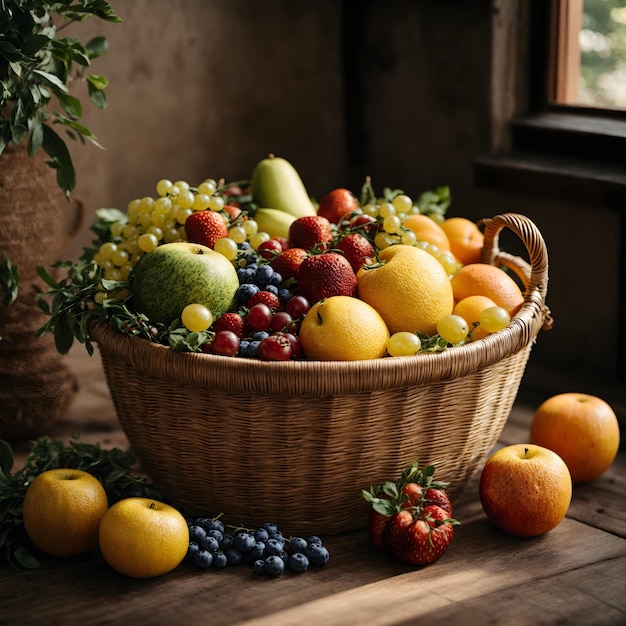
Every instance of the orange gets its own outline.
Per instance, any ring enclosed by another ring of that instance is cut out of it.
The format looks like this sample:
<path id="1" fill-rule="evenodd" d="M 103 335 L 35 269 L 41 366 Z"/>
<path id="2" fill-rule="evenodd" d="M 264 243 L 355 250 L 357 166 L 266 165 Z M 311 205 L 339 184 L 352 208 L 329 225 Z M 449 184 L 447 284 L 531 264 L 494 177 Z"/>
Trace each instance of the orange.
<path id="1" fill-rule="evenodd" d="M 432 244 L 436 246 L 442 251 L 449 251 L 451 250 L 448 238 L 442 227 L 431 218 L 426 215 L 420 214 L 414 214 L 406 217 L 403 223 L 404 227 L 413 231 L 419 241 L 424 241 Z"/>
<path id="2" fill-rule="evenodd" d="M 538 407 L 530 426 L 530 438 L 533 443 L 549 448 L 561 456 L 567 465 L 575 483 L 591 481 L 603 474 L 612 464 L 618 452 L 620 438 L 619 423 L 611 406 L 601 398 L 583 393 L 570 392 L 556 395 L 546 400 Z"/>
<path id="3" fill-rule="evenodd" d="M 371 266 L 363 266 L 357 273 L 359 298 L 373 306 L 380 314 L 392 333 L 403 331 L 413 332 L 418 331 L 429 336 L 436 334 L 437 322 L 443 317 L 451 313 L 454 305 L 453 294 L 450 280 L 444 268 L 431 254 L 413 246 L 399 244 L 383 249 L 379 254 L 379 264 Z"/>
<path id="4" fill-rule="evenodd" d="M 441 228 L 447 236 L 451 251 L 458 260 L 463 264 L 479 263 L 484 240 L 484 236 L 476 224 L 467 218 L 461 217 L 452 217 L 444 220 L 441 224 Z"/>
<path id="5" fill-rule="evenodd" d="M 484 510 L 490 521 L 501 530 L 515 536 L 530 537 L 544 534 L 555 528 L 564 518 L 570 505 L 572 494 L 572 481 L 567 465 L 556 453 L 546 448 L 531 444 L 514 444 L 500 449 L 489 457 L 482 471 L 479 484 L 479 497 Z"/>
<path id="6" fill-rule="evenodd" d="M 524 300 L 522 292 L 513 278 L 503 270 L 495 266 L 482 263 L 474 263 L 464 266 L 458 270 L 451 279 L 451 283 L 455 301 L 458 302 L 471 295 L 480 295 L 488 297 L 498 306 L 505 308 L 512 318 L 523 305 Z"/>
<path id="7" fill-rule="evenodd" d="M 348 296 L 332 296 L 316 303 L 307 314 L 301 324 L 299 336 L 303 351 L 308 359 L 347 361 L 370 359 L 384 357 L 389 337 L 389 331 L 383 319 L 375 309 L 362 300 Z"/>
<path id="8" fill-rule="evenodd" d="M 479 326 L 474 327 L 474 324 L 478 323 L 480 315 L 485 309 L 496 306 L 495 302 L 486 296 L 478 295 L 469 296 L 457 302 L 453 310 L 453 314 L 458 315 L 465 319 L 472 331 L 471 338 L 473 341 L 486 336 L 490 334 Z"/>
<path id="9" fill-rule="evenodd" d="M 38 475 L 29 486 L 26 492 L 23 504 L 23 520 L 26 532 L 33 544 L 48 555 L 58 557 L 69 557 L 84 553 L 96 547 L 98 543 L 98 526 L 108 507 L 107 495 L 101 483 L 92 475 L 80 469 L 50 469 Z"/>
<path id="10" fill-rule="evenodd" d="M 181 563 L 187 552 L 189 541 L 189 534 L 187 522 L 180 512 L 172 506 L 147 498 L 134 497 L 123 499 L 111 506 L 102 519 L 99 531 L 99 544 L 104 559 L 114 570 L 128 576 L 138 578 L 147 578 L 162 575 L 174 569 Z"/>

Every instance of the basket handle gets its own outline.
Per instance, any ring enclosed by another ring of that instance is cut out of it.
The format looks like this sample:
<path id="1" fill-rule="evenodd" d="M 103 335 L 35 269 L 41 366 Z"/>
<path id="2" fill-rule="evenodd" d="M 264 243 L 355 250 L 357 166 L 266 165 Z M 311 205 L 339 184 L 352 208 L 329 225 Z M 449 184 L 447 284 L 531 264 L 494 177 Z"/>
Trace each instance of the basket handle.
<path id="1" fill-rule="evenodd" d="M 530 219 L 520 214 L 512 213 L 506 213 L 482 220 L 477 224 L 484 227 L 484 243 L 480 261 L 494 265 L 502 265 L 514 271 L 523 282 L 525 289 L 525 301 L 532 303 L 540 310 L 543 316 L 543 331 L 552 328 L 553 321 L 549 310 L 545 303 L 548 284 L 548 257 L 546 244 L 538 228 Z M 506 227 L 516 234 L 524 245 L 529 255 L 529 263 L 519 257 L 500 250 L 499 245 L 499 233 Z"/>

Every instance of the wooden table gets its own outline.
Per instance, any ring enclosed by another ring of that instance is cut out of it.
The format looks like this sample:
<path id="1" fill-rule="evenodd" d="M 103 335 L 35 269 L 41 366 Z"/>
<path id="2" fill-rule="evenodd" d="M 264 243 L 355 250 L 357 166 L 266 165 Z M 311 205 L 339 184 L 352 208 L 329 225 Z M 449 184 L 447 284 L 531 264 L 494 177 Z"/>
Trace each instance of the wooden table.
<path id="1" fill-rule="evenodd" d="M 520 625 L 533 624 L 626 625 L 626 456 L 622 450 L 611 470 L 591 484 L 576 487 L 567 519 L 547 535 L 527 540 L 508 536 L 493 528 L 485 517 L 478 498 L 476 475 L 455 505 L 455 517 L 461 521 L 448 552 L 433 565 L 417 569 L 394 561 L 371 548 L 365 531 L 323 537 L 332 557 L 327 566 L 298 575 L 289 573 L 275 579 L 255 575 L 249 566 L 202 572 L 186 562 L 170 574 L 152 580 L 136 580 L 119 575 L 109 568 L 97 554 L 66 560 L 46 560 L 39 570 L 18 572 L 5 568 L 0 569 L 0 625 L 59 625 L 138 624 L 142 626 L 172 624 L 324 625 L 364 624 L 371 625 L 407 624 Z M 63 440 L 80 431 L 82 442 L 100 442 L 103 447 L 127 447 L 127 440 L 118 425 L 97 355 L 89 359 L 81 345 L 72 351 L 69 361 L 80 382 L 81 388 L 65 419 L 52 435 Z M 527 441 L 529 422 L 538 400 L 522 391 L 498 445 Z M 23 460 L 27 446 L 18 446 L 17 461 Z"/>

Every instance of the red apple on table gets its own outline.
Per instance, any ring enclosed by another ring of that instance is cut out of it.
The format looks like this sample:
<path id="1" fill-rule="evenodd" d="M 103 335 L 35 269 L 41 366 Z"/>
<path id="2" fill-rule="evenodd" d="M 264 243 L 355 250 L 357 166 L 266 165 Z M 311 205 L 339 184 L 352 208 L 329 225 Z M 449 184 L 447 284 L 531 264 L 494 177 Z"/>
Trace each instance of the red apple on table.
<path id="1" fill-rule="evenodd" d="M 557 526 L 566 515 L 572 496 L 572 482 L 570 473 L 565 463 L 556 453 L 543 447 L 531 444 L 515 444 L 503 448 L 494 453 L 486 462 L 481 475 L 479 486 L 479 495 L 484 511 L 491 522 L 501 530 L 512 535 L 523 537 L 530 537 L 545 534 Z"/>

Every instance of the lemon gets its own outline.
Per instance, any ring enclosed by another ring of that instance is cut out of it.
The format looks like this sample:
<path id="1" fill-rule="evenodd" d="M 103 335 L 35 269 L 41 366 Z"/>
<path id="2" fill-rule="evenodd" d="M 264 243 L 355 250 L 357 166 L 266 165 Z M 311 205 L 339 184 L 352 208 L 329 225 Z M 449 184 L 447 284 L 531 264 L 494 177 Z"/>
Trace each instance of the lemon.
<path id="1" fill-rule="evenodd" d="M 380 252 L 379 259 L 380 263 L 369 267 L 364 266 L 357 273 L 359 297 L 377 310 L 387 325 L 391 333 L 403 331 L 413 332 L 418 331 L 429 336 L 436 334 L 437 322 L 443 317 L 452 313 L 454 303 L 452 287 L 449 279 L 441 264 L 430 254 L 416 247 L 401 244 L 388 247 Z"/>
<path id="2" fill-rule="evenodd" d="M 386 353 L 386 348 L 389 337 L 389 331 L 383 319 L 375 309 L 362 300 L 348 296 L 332 296 L 316 303 L 310 310 L 302 322 L 299 333 L 299 338 L 306 357 L 311 360 L 331 360 L 344 361 L 363 360 L 383 357 Z"/>
<path id="3" fill-rule="evenodd" d="M 107 495 L 102 485 L 96 477 L 82 470 L 61 468 L 48 470 L 38 475 L 29 486 L 26 492 L 23 504 L 23 520 L 26 533 L 35 546 L 50 556 L 67 557 L 84 553 L 98 546 L 98 531 L 99 525 L 108 507 Z"/>

